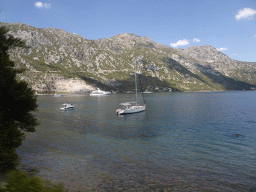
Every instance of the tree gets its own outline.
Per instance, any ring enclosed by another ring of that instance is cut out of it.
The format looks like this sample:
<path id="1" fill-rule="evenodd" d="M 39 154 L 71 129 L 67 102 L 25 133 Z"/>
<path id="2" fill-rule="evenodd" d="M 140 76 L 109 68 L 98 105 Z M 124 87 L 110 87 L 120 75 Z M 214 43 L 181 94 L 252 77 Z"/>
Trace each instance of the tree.
<path id="1" fill-rule="evenodd" d="M 19 73 L 23 73 L 24 69 L 14 69 L 14 62 L 10 60 L 8 50 L 17 48 L 19 47 L 24 48 L 28 48 L 25 44 L 21 39 L 15 38 L 12 35 L 8 34 L 8 30 L 4 27 L 0 27 L 0 102 L 0 168 L 2 169 L 17 162 L 18 157 L 15 152 L 15 149 L 21 145 L 23 140 L 25 139 L 24 135 L 24 131 L 29 132 L 35 132 L 35 126 L 40 124 L 36 118 L 31 112 L 36 111 L 38 106 L 36 103 L 37 99 L 34 95 L 34 91 L 30 88 L 26 82 L 17 80 L 15 76 Z"/>

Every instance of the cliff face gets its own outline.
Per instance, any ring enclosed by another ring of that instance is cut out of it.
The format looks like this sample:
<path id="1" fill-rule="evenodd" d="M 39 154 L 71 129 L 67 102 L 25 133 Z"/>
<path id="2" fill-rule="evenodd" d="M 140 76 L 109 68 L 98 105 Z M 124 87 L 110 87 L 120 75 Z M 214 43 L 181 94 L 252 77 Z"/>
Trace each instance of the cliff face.
<path id="1" fill-rule="evenodd" d="M 62 30 L 52 28 L 40 29 L 20 23 L 16 24 L 1 23 L 1 25 L 6 27 L 10 30 L 9 34 L 22 39 L 31 47 L 27 49 L 15 49 L 9 51 L 10 56 L 15 62 L 17 67 L 25 67 L 29 69 L 18 77 L 27 81 L 36 91 L 77 92 L 86 92 L 95 88 L 95 86 L 108 90 L 131 91 L 134 89 L 134 63 L 136 58 L 137 64 L 137 70 L 143 89 L 154 90 L 168 90 L 165 88 L 172 88 L 173 90 L 190 91 L 215 90 L 235 90 L 250 89 L 256 82 L 256 63 L 243 62 L 234 60 L 223 54 L 211 46 L 206 45 L 195 47 L 189 47 L 185 49 L 173 49 L 167 46 L 157 43 L 146 37 L 142 37 L 131 34 L 118 34 L 108 39 L 88 40 L 76 34 L 71 34 Z"/>

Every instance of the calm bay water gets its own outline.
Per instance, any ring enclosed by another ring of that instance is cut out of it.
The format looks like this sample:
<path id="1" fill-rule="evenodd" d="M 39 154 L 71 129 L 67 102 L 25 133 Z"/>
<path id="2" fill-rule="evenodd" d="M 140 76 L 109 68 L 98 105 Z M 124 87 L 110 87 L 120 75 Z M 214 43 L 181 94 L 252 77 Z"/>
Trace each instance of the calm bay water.
<path id="1" fill-rule="evenodd" d="M 134 100 L 135 94 L 113 94 L 108 96 L 94 97 L 86 95 L 65 95 L 59 99 L 52 96 L 38 96 L 39 111 L 37 116 L 41 123 L 36 129 L 36 133 L 26 133 L 27 138 L 19 148 L 17 152 L 21 158 L 21 163 L 20 167 L 28 169 L 37 169 L 42 177 L 57 183 L 62 181 L 65 187 L 71 191 L 84 191 L 88 190 L 101 191 L 157 191 L 161 190 L 172 191 L 256 191 L 256 91 L 229 91 L 231 92 L 161 93 L 144 94 L 147 107 L 145 112 L 121 116 L 116 116 L 115 111 L 118 103 Z M 73 103 L 76 109 L 68 111 L 59 110 L 63 103 Z"/>

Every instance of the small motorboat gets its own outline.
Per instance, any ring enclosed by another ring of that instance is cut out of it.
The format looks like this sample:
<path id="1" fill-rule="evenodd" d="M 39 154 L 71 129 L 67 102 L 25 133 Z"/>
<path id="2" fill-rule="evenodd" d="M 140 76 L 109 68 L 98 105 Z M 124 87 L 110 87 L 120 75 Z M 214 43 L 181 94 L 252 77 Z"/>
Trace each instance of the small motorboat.
<path id="1" fill-rule="evenodd" d="M 143 92 L 141 92 L 145 94 L 146 93 L 153 93 L 147 90 Z"/>
<path id="2" fill-rule="evenodd" d="M 67 103 L 63 104 L 65 106 L 63 108 L 59 108 L 63 110 L 69 109 L 73 109 L 74 107 L 74 105 L 72 104 L 65 104 Z"/>
<path id="3" fill-rule="evenodd" d="M 97 89 L 96 91 L 92 91 L 90 95 L 91 96 L 97 96 L 106 95 L 110 95 L 111 93 L 112 92 L 104 91 L 103 91 L 98 88 Z"/>
<path id="4" fill-rule="evenodd" d="M 54 96 L 55 97 L 62 97 L 63 95 L 55 93 Z"/>

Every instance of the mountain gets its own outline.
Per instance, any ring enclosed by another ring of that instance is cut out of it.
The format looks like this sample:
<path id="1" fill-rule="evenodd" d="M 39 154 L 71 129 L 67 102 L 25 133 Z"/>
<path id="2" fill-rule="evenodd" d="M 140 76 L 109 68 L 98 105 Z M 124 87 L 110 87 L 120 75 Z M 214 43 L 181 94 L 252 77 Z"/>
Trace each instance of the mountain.
<path id="1" fill-rule="evenodd" d="M 17 68 L 27 67 L 27 69 L 24 73 L 19 75 L 19 79 L 27 81 L 31 87 L 39 92 L 51 91 L 56 92 L 88 92 L 97 87 L 106 90 L 112 90 L 120 92 L 134 91 L 134 63 L 136 58 L 137 63 L 138 83 L 144 90 L 159 91 L 167 91 L 171 89 L 174 91 L 205 91 L 228 90 L 248 90 L 255 87 L 256 79 L 256 63 L 233 60 L 213 47 L 207 45 L 191 47 L 184 49 L 174 49 L 159 43 L 154 42 L 149 38 L 127 33 L 119 34 L 107 39 L 103 38 L 96 40 L 88 40 L 76 34 L 72 34 L 60 29 L 48 28 L 43 29 L 30 26 L 20 23 L 11 24 L 7 23 L 0 23 L 0 25 L 10 29 L 8 33 L 16 37 L 23 39 L 30 48 L 24 49 L 17 48 L 9 51 L 10 57 L 16 64 Z"/>

